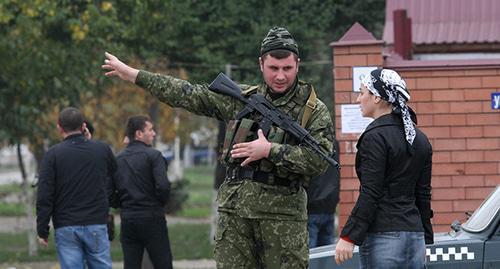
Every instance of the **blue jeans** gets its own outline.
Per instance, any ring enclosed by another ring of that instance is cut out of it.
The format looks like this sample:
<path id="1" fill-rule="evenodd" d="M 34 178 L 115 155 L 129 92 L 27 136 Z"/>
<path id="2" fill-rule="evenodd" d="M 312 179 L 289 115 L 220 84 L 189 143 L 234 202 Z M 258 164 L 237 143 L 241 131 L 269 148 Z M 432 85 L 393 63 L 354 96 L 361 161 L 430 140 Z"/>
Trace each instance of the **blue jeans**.
<path id="1" fill-rule="evenodd" d="M 55 241 L 61 269 L 83 269 L 86 263 L 89 269 L 111 269 L 112 265 L 110 253 L 110 241 L 109 243 L 106 224 L 99 224 L 97 225 L 71 226 L 60 227 L 55 230 Z"/>
<path id="2" fill-rule="evenodd" d="M 308 217 L 309 246 L 309 248 L 312 248 L 325 245 L 333 244 L 334 232 L 334 214 L 309 214 Z"/>
<path id="3" fill-rule="evenodd" d="M 425 249 L 424 232 L 412 232 L 398 231 L 396 232 L 386 232 L 368 233 L 364 241 L 359 250 L 360 256 L 360 268 L 365 269 L 379 268 L 388 269 L 421 269 L 425 268 Z"/>

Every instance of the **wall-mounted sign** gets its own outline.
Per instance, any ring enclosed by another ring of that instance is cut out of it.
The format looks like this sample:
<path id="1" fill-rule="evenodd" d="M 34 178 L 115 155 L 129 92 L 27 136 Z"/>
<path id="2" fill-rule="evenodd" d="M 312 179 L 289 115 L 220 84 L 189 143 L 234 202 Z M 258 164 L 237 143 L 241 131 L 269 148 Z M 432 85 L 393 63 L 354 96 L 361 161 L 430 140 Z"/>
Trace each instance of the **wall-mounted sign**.
<path id="1" fill-rule="evenodd" d="M 360 90 L 360 82 L 362 78 L 366 75 L 369 75 L 370 72 L 378 68 L 374 66 L 354 66 L 352 70 L 353 90 L 355 92 L 359 92 Z"/>
<path id="2" fill-rule="evenodd" d="M 374 120 L 370 118 L 363 117 L 360 110 L 360 105 L 356 104 L 347 104 L 345 105 L 341 105 L 341 123 L 342 133 L 362 133 L 366 129 L 367 125 Z"/>
<path id="3" fill-rule="evenodd" d="M 492 109 L 500 109 L 500 92 L 495 92 L 491 93 L 491 103 Z"/>

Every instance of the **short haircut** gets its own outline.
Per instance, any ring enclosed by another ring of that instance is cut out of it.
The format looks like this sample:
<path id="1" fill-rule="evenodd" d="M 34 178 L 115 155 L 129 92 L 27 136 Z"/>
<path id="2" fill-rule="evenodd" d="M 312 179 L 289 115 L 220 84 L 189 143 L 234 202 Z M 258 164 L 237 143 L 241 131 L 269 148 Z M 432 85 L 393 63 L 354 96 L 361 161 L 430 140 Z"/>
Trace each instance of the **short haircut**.
<path id="1" fill-rule="evenodd" d="M 84 121 L 84 119 L 83 115 L 77 108 L 73 107 L 67 107 L 62 110 L 59 114 L 58 123 L 61 128 L 66 132 L 81 130 L 82 125 Z"/>
<path id="2" fill-rule="evenodd" d="M 85 123 L 88 130 L 91 135 L 95 134 L 94 133 L 94 129 L 95 130 L 92 124 L 92 123 L 87 120 L 84 120 L 84 124 Z"/>
<path id="3" fill-rule="evenodd" d="M 279 59 L 279 60 L 282 59 L 289 57 L 290 54 L 293 54 L 296 62 L 298 59 L 298 55 L 294 53 L 289 50 L 282 49 L 278 49 L 276 50 L 272 50 L 262 55 L 261 57 L 263 60 L 269 55 L 274 58 Z"/>
<path id="4" fill-rule="evenodd" d="M 151 122 L 150 118 L 148 116 L 140 115 L 136 115 L 128 118 L 127 123 L 125 136 L 126 135 L 129 139 L 131 141 L 135 140 L 135 134 L 137 130 L 143 131 L 146 126 L 146 122 Z"/>

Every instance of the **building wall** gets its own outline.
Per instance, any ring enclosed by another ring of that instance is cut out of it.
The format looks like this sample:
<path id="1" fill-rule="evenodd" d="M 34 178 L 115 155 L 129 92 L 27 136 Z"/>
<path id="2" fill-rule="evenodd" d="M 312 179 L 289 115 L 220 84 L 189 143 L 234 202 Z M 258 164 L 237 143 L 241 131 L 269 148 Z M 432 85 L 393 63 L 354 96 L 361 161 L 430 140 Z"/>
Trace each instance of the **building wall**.
<path id="1" fill-rule="evenodd" d="M 432 196 L 432 207 L 434 211 L 433 225 L 436 232 L 447 231 L 453 220 L 458 219 L 464 221 L 466 216 L 463 212 L 475 210 L 483 200 L 500 182 L 500 111 L 491 109 L 491 92 L 500 92 L 500 65 L 482 64 L 476 61 L 473 65 L 432 64 L 424 65 L 415 61 L 392 63 L 385 61 L 382 55 L 383 44 L 375 42 L 353 42 L 345 44 L 333 44 L 334 66 L 333 70 L 336 114 L 336 134 L 340 145 L 341 183 L 339 218 L 340 227 L 344 225 L 358 196 L 359 183 L 354 168 L 354 164 L 358 134 L 343 134 L 341 128 L 341 104 L 355 104 L 357 95 L 352 90 L 352 66 L 374 66 L 391 68 L 399 72 L 405 80 L 412 98 L 409 104 L 416 112 L 418 117 L 418 127 L 428 136 L 433 147 Z"/>

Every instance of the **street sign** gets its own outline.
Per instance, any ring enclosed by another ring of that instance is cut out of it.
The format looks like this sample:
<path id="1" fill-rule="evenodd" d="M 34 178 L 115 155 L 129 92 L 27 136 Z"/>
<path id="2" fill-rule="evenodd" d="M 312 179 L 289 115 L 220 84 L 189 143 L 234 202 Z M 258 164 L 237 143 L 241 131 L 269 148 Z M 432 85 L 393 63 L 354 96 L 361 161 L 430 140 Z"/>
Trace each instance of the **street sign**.
<path id="1" fill-rule="evenodd" d="M 492 109 L 500 109 L 500 92 L 495 92 L 491 93 L 491 103 Z"/>

